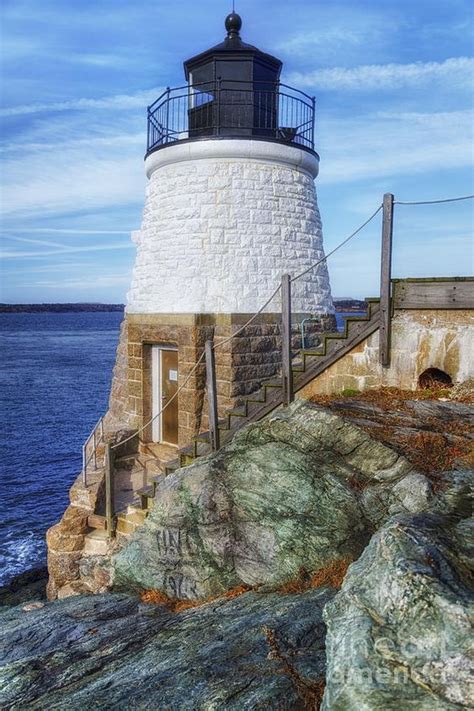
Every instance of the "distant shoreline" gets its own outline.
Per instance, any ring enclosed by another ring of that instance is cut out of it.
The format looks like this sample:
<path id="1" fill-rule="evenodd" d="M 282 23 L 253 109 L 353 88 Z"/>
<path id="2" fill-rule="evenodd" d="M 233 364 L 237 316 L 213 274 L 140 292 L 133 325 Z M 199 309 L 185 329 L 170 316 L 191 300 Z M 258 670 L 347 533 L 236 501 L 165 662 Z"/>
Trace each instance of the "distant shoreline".
<path id="1" fill-rule="evenodd" d="M 124 304 L 81 303 L 54 303 L 32 304 L 6 304 L 2 303 L 0 306 L 0 313 L 29 313 L 52 312 L 58 313 L 69 312 L 124 312 Z"/>
<path id="2" fill-rule="evenodd" d="M 125 308 L 123 304 L 82 303 L 53 303 L 31 304 L 10 304 L 0 303 L 0 313 L 38 313 L 47 312 L 51 313 L 84 312 L 123 312 Z M 367 308 L 365 302 L 361 300 L 344 298 L 340 299 L 334 298 L 334 304 L 336 312 L 358 312 L 363 311 Z"/>

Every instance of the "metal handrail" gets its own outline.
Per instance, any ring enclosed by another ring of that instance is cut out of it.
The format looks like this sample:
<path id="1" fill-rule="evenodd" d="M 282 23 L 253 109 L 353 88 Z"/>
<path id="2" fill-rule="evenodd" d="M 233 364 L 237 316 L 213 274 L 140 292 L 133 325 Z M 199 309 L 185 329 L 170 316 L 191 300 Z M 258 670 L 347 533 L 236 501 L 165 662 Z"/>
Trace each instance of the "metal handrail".
<path id="1" fill-rule="evenodd" d="M 83 465 L 82 468 L 83 482 L 84 486 L 87 486 L 87 472 L 89 464 L 93 459 L 94 465 L 94 471 L 97 470 L 97 448 L 104 440 L 104 435 L 103 416 L 98 421 L 83 445 L 82 450 L 82 461 Z M 87 451 L 88 446 L 92 439 L 93 441 L 93 447 L 89 455 Z"/>
<path id="2" fill-rule="evenodd" d="M 294 144 L 314 151 L 314 133 L 315 99 L 304 92 L 279 82 L 252 81 L 228 79 L 218 79 L 213 81 L 184 85 L 174 88 L 168 88 L 147 108 L 148 126 L 147 153 L 177 141 L 190 140 L 215 136 L 240 137 L 248 136 Z"/>

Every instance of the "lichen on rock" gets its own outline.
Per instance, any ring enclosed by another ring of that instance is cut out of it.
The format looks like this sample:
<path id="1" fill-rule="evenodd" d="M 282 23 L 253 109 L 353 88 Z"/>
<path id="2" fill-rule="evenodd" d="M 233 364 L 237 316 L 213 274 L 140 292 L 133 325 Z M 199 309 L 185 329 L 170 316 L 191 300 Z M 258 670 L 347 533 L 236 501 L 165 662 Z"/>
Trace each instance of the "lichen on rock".
<path id="1" fill-rule="evenodd" d="M 301 569 L 313 572 L 338 559 L 357 559 L 378 524 L 394 513 L 423 510 L 431 501 L 431 487 L 423 475 L 416 473 L 404 457 L 338 416 L 303 400 L 247 427 L 235 436 L 232 442 L 217 453 L 169 476 L 160 483 L 152 512 L 130 542 L 113 559 L 116 589 L 159 588 L 172 597 L 196 598 L 214 595 L 241 584 L 258 585 L 269 590 L 295 577 Z"/>
<path id="2" fill-rule="evenodd" d="M 326 689 L 323 706 L 324 711 L 345 711 L 349 709 L 369 709 L 373 711 L 406 708 L 415 708 L 420 711 L 443 711 L 472 707 L 474 696 L 474 667 L 470 651 L 474 605 L 472 567 L 468 568 L 470 544 L 472 553 L 472 526 L 454 514 L 424 513 L 415 515 L 393 517 L 373 538 L 358 561 L 350 567 L 341 591 L 325 608 L 324 617 L 328 626 L 327 643 L 328 668 Z"/>
<path id="3" fill-rule="evenodd" d="M 177 709 L 188 711 L 223 708 L 235 711 L 246 709 L 305 709 L 300 690 L 292 677 L 272 655 L 265 630 L 272 630 L 284 655 L 290 660 L 291 672 L 301 679 L 309 678 L 323 686 L 325 663 L 322 609 L 335 592 L 329 589 L 309 591 L 299 596 L 290 595 L 247 593 L 231 600 L 217 601 L 180 614 L 172 614 L 163 607 L 143 604 L 136 598 L 120 594 L 74 597 L 27 611 L 18 606 L 0 614 L 0 701 L 2 708 L 55 709 Z"/>

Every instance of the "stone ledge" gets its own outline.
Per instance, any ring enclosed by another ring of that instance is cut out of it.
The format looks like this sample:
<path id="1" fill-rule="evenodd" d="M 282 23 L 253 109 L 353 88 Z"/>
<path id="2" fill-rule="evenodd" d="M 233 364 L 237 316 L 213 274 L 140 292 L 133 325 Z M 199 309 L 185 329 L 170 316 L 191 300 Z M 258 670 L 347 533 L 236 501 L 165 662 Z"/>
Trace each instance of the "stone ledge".
<path id="1" fill-rule="evenodd" d="M 184 143 L 180 143 L 168 146 L 148 155 L 145 161 L 145 169 L 148 179 L 158 169 L 167 165 L 200 160 L 209 160 L 215 162 L 251 162 L 277 164 L 308 173 L 314 180 L 319 172 L 319 157 L 315 154 L 294 145 L 288 145 L 269 141 L 241 139 L 223 139 L 213 140 L 209 140 Z"/>

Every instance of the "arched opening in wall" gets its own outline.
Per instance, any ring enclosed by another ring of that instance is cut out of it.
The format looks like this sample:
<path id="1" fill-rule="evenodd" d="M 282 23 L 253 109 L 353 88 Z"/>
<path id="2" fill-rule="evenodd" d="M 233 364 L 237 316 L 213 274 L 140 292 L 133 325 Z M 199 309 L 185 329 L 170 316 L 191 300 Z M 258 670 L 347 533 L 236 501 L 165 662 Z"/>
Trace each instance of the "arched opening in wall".
<path id="1" fill-rule="evenodd" d="M 447 373 L 437 368 L 428 368 L 419 376 L 418 383 L 420 389 L 445 388 L 452 385 L 452 379 Z"/>

